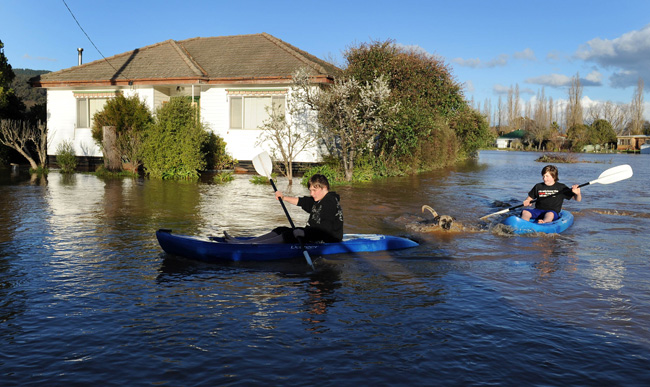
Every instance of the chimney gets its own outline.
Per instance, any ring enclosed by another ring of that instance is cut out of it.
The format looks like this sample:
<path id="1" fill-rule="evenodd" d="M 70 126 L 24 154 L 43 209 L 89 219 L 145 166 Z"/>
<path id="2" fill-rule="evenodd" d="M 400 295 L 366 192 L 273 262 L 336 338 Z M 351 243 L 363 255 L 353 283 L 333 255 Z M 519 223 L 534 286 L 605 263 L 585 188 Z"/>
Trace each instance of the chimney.
<path id="1" fill-rule="evenodd" d="M 78 65 L 80 66 L 82 63 L 82 56 L 83 48 L 79 48 L 77 49 L 78 53 Z"/>

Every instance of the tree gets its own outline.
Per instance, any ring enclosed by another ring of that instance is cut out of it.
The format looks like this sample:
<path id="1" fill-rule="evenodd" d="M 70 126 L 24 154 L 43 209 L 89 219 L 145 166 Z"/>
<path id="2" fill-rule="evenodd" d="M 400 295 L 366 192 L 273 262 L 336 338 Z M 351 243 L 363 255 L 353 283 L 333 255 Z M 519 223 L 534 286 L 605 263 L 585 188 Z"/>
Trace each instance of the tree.
<path id="1" fill-rule="evenodd" d="M 639 77 L 637 87 L 634 93 L 633 99 L 630 106 L 631 124 L 631 134 L 637 135 L 642 134 L 643 130 L 643 124 L 644 120 L 643 116 L 644 108 L 644 97 L 643 92 L 644 86 L 644 82 L 642 78 Z"/>
<path id="2" fill-rule="evenodd" d="M 121 92 L 107 101 L 102 111 L 97 112 L 93 118 L 92 136 L 102 149 L 106 158 L 110 158 L 111 153 L 115 153 L 123 164 L 130 164 L 133 172 L 137 171 L 142 162 L 142 150 L 143 134 L 151 124 L 153 119 L 148 107 L 136 94 L 127 98 Z M 104 127 L 112 127 L 115 133 L 114 143 L 109 146 L 104 145 Z"/>
<path id="3" fill-rule="evenodd" d="M 567 118 L 566 127 L 569 128 L 583 124 L 583 111 L 581 101 L 582 96 L 583 88 L 580 83 L 579 74 L 576 74 L 576 76 L 572 78 L 571 85 L 568 92 L 568 103 L 566 109 L 566 120 Z"/>
<path id="4" fill-rule="evenodd" d="M 7 119 L 18 120 L 23 119 L 23 117 L 25 106 L 15 92 L 11 85 L 11 84 L 15 77 L 15 74 L 4 53 L 4 45 L 0 39 L 0 119 Z"/>
<path id="5" fill-rule="evenodd" d="M 591 144 L 595 144 L 604 145 L 608 147 L 610 144 L 614 144 L 617 142 L 617 138 L 616 134 L 613 129 L 611 124 L 607 121 L 602 119 L 598 119 L 592 123 L 589 128 L 589 137 Z"/>
<path id="6" fill-rule="evenodd" d="M 29 121 L 19 120 L 2 119 L 0 122 L 0 143 L 15 150 L 29 162 L 32 169 L 38 169 L 39 166 L 44 167 L 47 160 L 47 132 L 46 125 L 41 122 L 33 126 Z M 36 146 L 36 150 L 39 161 L 38 164 L 32 154 L 34 144 Z"/>
<path id="7" fill-rule="evenodd" d="M 463 148 L 452 127 L 468 129 L 463 125 L 455 125 L 452 121 L 456 119 L 464 119 L 465 109 L 471 109 L 462 92 L 462 85 L 452 76 L 450 67 L 440 58 L 420 50 L 397 47 L 392 41 L 366 43 L 349 49 L 344 54 L 348 64 L 343 74 L 349 78 L 354 78 L 361 82 L 369 82 L 382 75 L 387 79 L 390 92 L 390 101 L 399 107 L 391 120 L 392 124 L 380 126 L 371 160 L 378 174 L 399 174 L 409 171 L 423 170 L 450 164 L 456 161 L 459 155 L 458 150 Z M 470 130 L 482 130 L 477 127 Z M 468 119 L 464 123 L 473 121 Z"/>
<path id="8" fill-rule="evenodd" d="M 143 143 L 143 160 L 145 171 L 152 177 L 166 179 L 195 179 L 199 177 L 199 171 L 204 170 L 206 166 L 206 156 L 203 150 L 208 140 L 208 134 L 204 126 L 197 117 L 197 107 L 193 105 L 189 99 L 182 97 L 174 97 L 156 111 L 155 122 L 148 128 Z"/>
<path id="9" fill-rule="evenodd" d="M 604 120 L 610 123 L 615 133 L 620 135 L 625 134 L 629 123 L 629 106 L 625 104 L 618 104 L 608 101 L 607 102 L 594 105 L 588 110 L 587 115 L 588 118 L 592 123 L 600 119 Z"/>
<path id="10" fill-rule="evenodd" d="M 591 140 L 589 127 L 583 124 L 578 124 L 571 127 L 567 130 L 567 137 L 571 142 L 571 149 L 580 151 L 586 145 L 590 144 Z"/>
<path id="11" fill-rule="evenodd" d="M 284 107 L 274 104 L 266 109 L 269 116 L 260 128 L 262 132 L 258 138 L 257 145 L 269 144 L 273 158 L 281 161 L 284 166 L 284 172 L 291 185 L 293 180 L 293 163 L 296 157 L 308 147 L 314 144 L 317 140 L 318 127 L 312 110 L 308 102 L 308 95 L 310 91 L 309 78 L 306 69 L 300 69 L 293 74 L 293 85 L 290 96 L 287 101 L 287 107 L 288 119 Z"/>
<path id="12" fill-rule="evenodd" d="M 301 88 L 308 104 L 318 112 L 318 119 L 323 131 L 321 136 L 329 146 L 330 152 L 335 153 L 341 161 L 346 180 L 352 181 L 356 161 L 363 152 L 372 150 L 380 129 L 390 125 L 391 116 L 397 111 L 397 105 L 389 102 L 390 91 L 387 81 L 384 76 L 380 76 L 371 82 L 366 81 L 364 85 L 354 78 L 345 79 L 341 78 L 335 80 L 334 84 L 327 89 L 314 93 L 310 85 L 303 83 Z"/>

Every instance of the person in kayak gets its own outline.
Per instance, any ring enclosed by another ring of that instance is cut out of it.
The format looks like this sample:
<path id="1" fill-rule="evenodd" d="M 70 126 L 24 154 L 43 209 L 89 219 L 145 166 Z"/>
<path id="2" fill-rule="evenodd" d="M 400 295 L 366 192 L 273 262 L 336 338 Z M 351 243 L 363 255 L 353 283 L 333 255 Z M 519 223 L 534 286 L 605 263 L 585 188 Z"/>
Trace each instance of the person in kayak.
<path id="1" fill-rule="evenodd" d="M 532 201 L 536 200 L 534 209 L 526 209 L 522 210 L 521 219 L 529 221 L 530 219 L 537 220 L 538 224 L 549 223 L 559 218 L 559 212 L 561 211 L 563 202 L 565 199 L 569 200 L 573 198 L 578 202 L 582 199 L 579 185 L 574 185 L 569 189 L 566 185 L 559 183 L 558 170 L 554 165 L 547 165 L 541 171 L 543 182 L 535 185 L 528 194 L 528 197 L 523 201 L 523 205 L 527 207 L 530 206 Z"/>
<path id="2" fill-rule="evenodd" d="M 343 237 L 343 214 L 340 202 L 340 196 L 335 192 L 330 192 L 328 179 L 324 175 L 316 174 L 310 178 L 308 185 L 311 196 L 297 197 L 285 196 L 282 192 L 276 191 L 275 195 L 278 200 L 282 199 L 286 202 L 300 207 L 310 214 L 307 226 L 303 228 L 278 227 L 266 234 L 251 239 L 239 240 L 224 232 L 226 243 L 297 243 L 299 237 L 304 242 L 340 242 Z"/>

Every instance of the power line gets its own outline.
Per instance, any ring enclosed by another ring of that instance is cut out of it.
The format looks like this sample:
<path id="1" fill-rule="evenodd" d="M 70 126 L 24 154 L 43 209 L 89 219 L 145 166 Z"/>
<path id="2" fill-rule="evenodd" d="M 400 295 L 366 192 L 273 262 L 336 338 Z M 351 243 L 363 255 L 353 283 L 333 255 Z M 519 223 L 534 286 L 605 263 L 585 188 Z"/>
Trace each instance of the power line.
<path id="1" fill-rule="evenodd" d="M 62 1 L 75 21 L 76 23 L 96 50 L 115 72 L 118 73 L 118 71 L 107 59 L 95 44 L 83 28 L 67 4 L 65 0 L 62 0 Z M 129 77 L 123 76 L 123 77 L 129 81 L 131 81 Z"/>

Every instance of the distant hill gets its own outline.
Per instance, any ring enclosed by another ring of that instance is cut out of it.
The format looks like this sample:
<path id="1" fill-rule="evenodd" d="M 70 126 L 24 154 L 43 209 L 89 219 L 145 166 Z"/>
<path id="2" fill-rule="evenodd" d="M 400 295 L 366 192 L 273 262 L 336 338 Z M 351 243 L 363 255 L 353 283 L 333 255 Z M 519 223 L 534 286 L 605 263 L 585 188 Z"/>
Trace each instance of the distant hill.
<path id="1" fill-rule="evenodd" d="M 16 76 L 11 85 L 11 86 L 15 91 L 16 95 L 20 98 L 28 109 L 37 104 L 46 104 L 46 90 L 39 88 L 32 88 L 29 84 L 29 79 L 39 75 L 48 73 L 51 71 L 43 70 L 19 69 L 13 69 Z"/>

